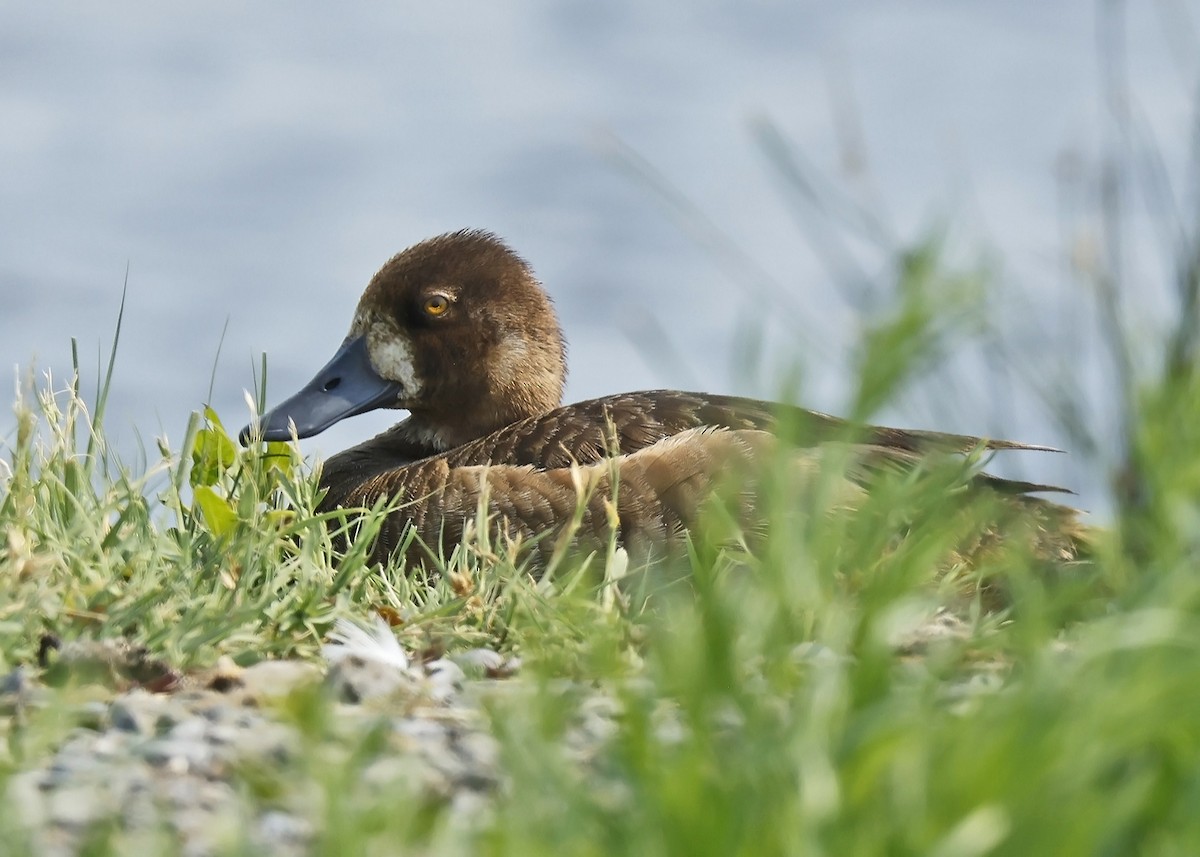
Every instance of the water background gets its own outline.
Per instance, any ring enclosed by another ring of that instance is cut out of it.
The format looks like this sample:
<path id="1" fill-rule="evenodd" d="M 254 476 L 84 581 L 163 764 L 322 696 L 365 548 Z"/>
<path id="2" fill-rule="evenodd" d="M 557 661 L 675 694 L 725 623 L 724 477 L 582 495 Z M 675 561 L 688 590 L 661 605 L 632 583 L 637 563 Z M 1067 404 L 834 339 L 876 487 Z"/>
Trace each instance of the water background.
<path id="1" fill-rule="evenodd" d="M 843 298 L 817 239 L 761 142 L 765 122 L 840 190 L 867 203 L 900 246 L 945 225 L 960 261 L 993 260 L 996 306 L 1031 365 L 1076 364 L 1095 386 L 1096 420 L 1112 419 L 1103 391 L 1106 365 L 1085 333 L 1092 316 L 1069 288 L 1068 253 L 1095 250 L 1089 195 L 1066 201 L 1060 191 L 1064 166 L 1088 176 L 1106 145 L 1095 4 L 1081 0 L 748 3 L 562 2 L 356 4 L 207 2 L 0 4 L 0 365 L 14 377 L 31 366 L 65 384 L 75 336 L 90 374 L 106 354 L 128 270 L 128 300 L 107 425 L 111 439 L 128 459 L 161 434 L 178 443 L 190 412 L 207 400 L 234 426 L 246 419 L 243 397 L 261 352 L 269 354 L 272 402 L 297 389 L 333 354 L 368 277 L 393 253 L 424 237 L 467 226 L 494 229 L 530 260 L 555 299 L 570 343 L 569 401 L 637 388 L 678 387 L 769 397 L 778 393 L 791 365 L 803 364 L 800 398 L 811 407 L 843 413 L 850 398 L 850 349 L 865 322 L 864 305 Z M 1152 152 L 1175 184 L 1185 184 L 1198 68 L 1194 24 L 1200 3 L 1131 3 L 1125 53 L 1138 152 Z M 1030 390 L 969 371 L 955 383 L 903 397 L 880 416 L 895 424 L 1010 436 L 1055 445 L 1069 442 Z M 1164 272 L 1171 250 L 1151 205 L 1131 199 L 1128 280 L 1137 283 L 1129 321 L 1148 343 L 1169 311 Z M 1031 466 L 1038 478 L 1076 486 L 1090 507 L 1104 508 L 1102 473 L 1082 457 L 1042 456 Z M 387 426 L 389 414 L 356 417 L 304 445 L 327 455 Z M 865 281 L 886 282 L 885 258 L 865 241 L 848 240 Z M 13 420 L 5 407 L 0 437 L 11 442 Z"/>

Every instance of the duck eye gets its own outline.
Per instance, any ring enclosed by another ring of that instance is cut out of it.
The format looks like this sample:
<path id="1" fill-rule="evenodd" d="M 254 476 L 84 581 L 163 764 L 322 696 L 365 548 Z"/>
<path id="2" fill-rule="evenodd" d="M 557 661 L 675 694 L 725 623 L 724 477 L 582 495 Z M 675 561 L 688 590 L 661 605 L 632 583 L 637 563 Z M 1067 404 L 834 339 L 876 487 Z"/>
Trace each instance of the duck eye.
<path id="1" fill-rule="evenodd" d="M 450 308 L 450 300 L 444 295 L 440 294 L 436 294 L 428 297 L 424 300 L 423 309 L 427 315 L 435 317 L 442 315 Z"/>

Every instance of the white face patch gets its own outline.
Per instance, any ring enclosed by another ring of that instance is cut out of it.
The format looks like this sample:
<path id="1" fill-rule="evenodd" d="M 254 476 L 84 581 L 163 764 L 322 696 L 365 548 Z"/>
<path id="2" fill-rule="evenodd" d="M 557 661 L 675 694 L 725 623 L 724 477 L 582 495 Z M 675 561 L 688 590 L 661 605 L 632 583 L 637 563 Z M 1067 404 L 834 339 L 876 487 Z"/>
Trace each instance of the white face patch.
<path id="1" fill-rule="evenodd" d="M 419 395 L 421 387 L 416 375 L 411 341 L 393 322 L 375 317 L 368 313 L 358 312 L 351 327 L 351 335 L 365 335 L 369 359 L 376 372 L 386 379 L 398 382 L 404 387 L 404 399 L 414 398 Z"/>

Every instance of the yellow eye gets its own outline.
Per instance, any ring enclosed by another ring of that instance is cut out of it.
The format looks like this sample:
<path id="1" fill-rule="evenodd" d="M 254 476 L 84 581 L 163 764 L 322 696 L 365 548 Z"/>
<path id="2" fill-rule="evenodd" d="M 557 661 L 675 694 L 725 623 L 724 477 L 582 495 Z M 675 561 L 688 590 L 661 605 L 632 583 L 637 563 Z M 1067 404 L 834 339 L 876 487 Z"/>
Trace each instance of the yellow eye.
<path id="1" fill-rule="evenodd" d="M 450 308 L 450 300 L 445 295 L 439 294 L 435 294 L 426 298 L 423 305 L 423 310 L 427 315 L 436 317 L 445 313 Z"/>

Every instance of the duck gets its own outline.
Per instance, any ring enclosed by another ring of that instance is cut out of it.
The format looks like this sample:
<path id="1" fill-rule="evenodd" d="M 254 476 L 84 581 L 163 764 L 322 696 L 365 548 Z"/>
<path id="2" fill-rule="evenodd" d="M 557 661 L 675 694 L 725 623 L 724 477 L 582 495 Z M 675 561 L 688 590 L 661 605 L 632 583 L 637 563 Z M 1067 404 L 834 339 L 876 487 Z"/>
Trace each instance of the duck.
<path id="1" fill-rule="evenodd" d="M 240 434 L 243 444 L 308 438 L 351 416 L 378 409 L 406 410 L 407 416 L 378 435 L 328 458 L 321 467 L 319 511 L 364 510 L 386 503 L 390 509 L 370 549 L 369 560 L 428 570 L 445 561 L 477 519 L 483 499 L 490 524 L 543 568 L 565 539 L 584 551 L 614 541 L 634 554 L 648 557 L 683 540 L 698 522 L 706 503 L 731 474 L 743 474 L 735 494 L 736 517 L 753 528 L 760 513 L 751 475 L 777 457 L 785 436 L 792 468 L 810 477 L 834 460 L 845 469 L 851 506 L 881 469 L 918 467 L 929 454 L 963 455 L 1003 450 L 1050 450 L 1044 446 L 946 433 L 860 425 L 801 407 L 734 396 L 663 389 L 621 393 L 562 405 L 567 370 L 566 341 L 551 298 L 528 263 L 494 233 L 469 228 L 424 240 L 395 255 L 371 278 L 353 314 L 348 334 L 332 358 L 303 388 L 254 420 Z M 1058 488 L 974 473 L 971 482 L 1032 508 L 1049 552 L 1066 561 L 1077 551 L 1072 535 L 1054 536 L 1057 505 L 1032 495 Z"/>

